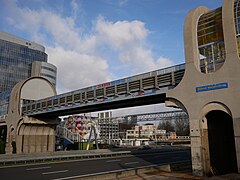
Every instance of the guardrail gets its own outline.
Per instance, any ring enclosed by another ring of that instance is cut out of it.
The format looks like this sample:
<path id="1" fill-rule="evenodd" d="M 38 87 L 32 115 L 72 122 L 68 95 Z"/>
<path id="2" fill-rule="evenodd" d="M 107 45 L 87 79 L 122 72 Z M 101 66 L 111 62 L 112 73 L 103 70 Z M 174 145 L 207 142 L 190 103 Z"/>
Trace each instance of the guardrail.
<path id="1" fill-rule="evenodd" d="M 131 151 L 122 151 L 118 152 L 111 152 L 101 153 L 83 154 L 77 154 L 55 155 L 43 156 L 35 157 L 37 156 L 33 154 L 34 157 L 30 157 L 29 155 L 24 157 L 24 154 L 23 157 L 17 157 L 17 155 L 7 156 L 10 158 L 0 160 L 0 166 L 17 165 L 21 164 L 40 163 L 44 163 L 54 161 L 74 160 L 75 160 L 95 158 L 105 158 L 109 157 L 122 156 L 131 155 Z M 19 156 L 21 156 L 20 154 Z"/>

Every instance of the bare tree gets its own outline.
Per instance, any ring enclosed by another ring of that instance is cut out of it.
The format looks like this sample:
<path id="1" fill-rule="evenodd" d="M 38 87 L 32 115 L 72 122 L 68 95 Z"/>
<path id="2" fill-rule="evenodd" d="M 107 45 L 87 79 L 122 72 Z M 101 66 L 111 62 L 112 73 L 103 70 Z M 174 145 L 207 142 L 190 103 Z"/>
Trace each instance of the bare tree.
<path id="1" fill-rule="evenodd" d="M 175 131 L 174 126 L 172 122 L 173 121 L 163 121 L 159 124 L 158 129 L 161 129 L 166 130 L 167 134 L 169 132 L 171 132 Z"/>
<path id="2" fill-rule="evenodd" d="M 178 118 L 180 119 L 176 119 L 175 122 L 175 127 L 177 135 L 182 136 L 188 136 L 190 132 L 189 127 L 189 121 L 188 119 Z"/>

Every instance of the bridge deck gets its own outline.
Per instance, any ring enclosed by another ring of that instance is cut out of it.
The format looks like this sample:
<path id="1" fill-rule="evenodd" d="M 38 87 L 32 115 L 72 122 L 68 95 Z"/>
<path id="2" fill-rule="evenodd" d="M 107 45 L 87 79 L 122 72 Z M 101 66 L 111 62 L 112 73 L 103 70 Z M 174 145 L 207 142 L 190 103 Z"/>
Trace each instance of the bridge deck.
<path id="1" fill-rule="evenodd" d="M 77 90 L 70 92 L 47 98 L 35 101 L 27 100 L 23 100 L 22 112 L 24 115 L 33 116 L 39 115 L 44 116 L 56 116 L 87 112 L 91 112 L 108 109 L 113 109 L 133 106 L 153 104 L 156 103 L 160 103 L 165 101 L 166 92 L 170 89 L 174 88 L 181 80 L 184 74 L 185 68 L 185 64 L 181 64 L 179 65 L 154 71 L 130 77 L 106 83 Z"/>

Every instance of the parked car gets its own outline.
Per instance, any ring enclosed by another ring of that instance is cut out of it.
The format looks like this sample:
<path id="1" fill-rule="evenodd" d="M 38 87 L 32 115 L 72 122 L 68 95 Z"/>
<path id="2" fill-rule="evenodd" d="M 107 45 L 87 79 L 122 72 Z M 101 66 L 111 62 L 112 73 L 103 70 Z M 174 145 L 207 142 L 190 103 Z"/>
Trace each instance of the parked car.
<path id="1" fill-rule="evenodd" d="M 138 150 L 147 150 L 152 149 L 150 146 L 146 145 L 139 147 Z"/>

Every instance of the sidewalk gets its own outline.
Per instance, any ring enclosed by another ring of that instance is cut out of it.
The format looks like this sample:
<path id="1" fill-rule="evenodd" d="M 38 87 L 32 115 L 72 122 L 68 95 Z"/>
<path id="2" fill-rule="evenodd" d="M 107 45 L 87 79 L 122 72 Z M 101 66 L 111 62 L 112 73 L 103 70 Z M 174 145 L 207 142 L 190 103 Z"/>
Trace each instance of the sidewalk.
<path id="1" fill-rule="evenodd" d="M 222 175 L 218 176 L 210 177 L 197 177 L 192 175 L 192 173 L 180 173 L 170 172 L 172 173 L 164 172 L 151 172 L 149 173 L 145 173 L 137 175 L 129 176 L 127 177 L 119 178 L 119 180 L 240 180 L 240 174 L 234 174 L 236 173 Z"/>
<path id="2" fill-rule="evenodd" d="M 209 177 L 199 177 L 193 176 L 191 172 L 187 173 L 183 173 L 167 172 L 151 172 L 147 173 L 144 173 L 130 176 L 126 177 L 121 177 L 117 179 L 122 180 L 240 180 L 240 174 L 228 174 L 219 176 Z"/>

